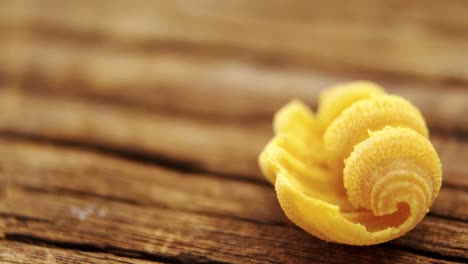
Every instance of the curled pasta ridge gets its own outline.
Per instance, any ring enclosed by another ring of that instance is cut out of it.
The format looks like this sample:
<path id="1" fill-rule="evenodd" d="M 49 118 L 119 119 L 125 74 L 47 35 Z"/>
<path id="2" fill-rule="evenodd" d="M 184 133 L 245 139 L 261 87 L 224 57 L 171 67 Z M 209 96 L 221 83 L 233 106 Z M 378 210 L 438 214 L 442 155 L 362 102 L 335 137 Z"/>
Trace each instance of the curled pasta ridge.
<path id="1" fill-rule="evenodd" d="M 259 156 L 259 164 L 265 177 L 274 185 L 280 205 L 288 217 L 299 226 L 308 232 L 324 240 L 353 245 L 368 245 L 381 243 L 401 236 L 416 226 L 423 218 L 436 198 L 441 187 L 442 175 L 441 163 L 435 150 L 428 138 L 428 132 L 424 119 L 418 109 L 405 99 L 394 95 L 388 95 L 376 84 L 362 81 L 339 85 L 328 90 L 321 95 L 317 114 L 299 101 L 293 101 L 278 111 L 274 119 L 275 136 L 267 145 Z"/>

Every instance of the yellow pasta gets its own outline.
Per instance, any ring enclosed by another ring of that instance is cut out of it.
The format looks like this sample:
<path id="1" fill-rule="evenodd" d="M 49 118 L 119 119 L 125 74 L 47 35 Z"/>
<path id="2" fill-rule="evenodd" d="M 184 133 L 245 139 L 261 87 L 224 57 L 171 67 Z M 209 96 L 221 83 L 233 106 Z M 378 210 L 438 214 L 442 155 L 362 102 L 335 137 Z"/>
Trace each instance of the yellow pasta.
<path id="1" fill-rule="evenodd" d="M 425 122 L 418 109 L 405 99 L 397 96 L 387 94 L 376 84 L 361 81 L 337 86 L 325 91 L 320 98 L 318 112 L 314 113 L 299 101 L 293 101 L 277 112 L 273 122 L 275 136 L 264 149 L 259 158 L 259 164 L 264 175 L 275 187 L 279 203 L 287 216 L 302 229 L 326 241 L 355 245 L 370 245 L 385 242 L 403 235 L 414 227 L 422 220 L 437 196 L 441 186 L 442 176 L 441 164 L 438 155 L 428 139 L 428 132 Z"/>

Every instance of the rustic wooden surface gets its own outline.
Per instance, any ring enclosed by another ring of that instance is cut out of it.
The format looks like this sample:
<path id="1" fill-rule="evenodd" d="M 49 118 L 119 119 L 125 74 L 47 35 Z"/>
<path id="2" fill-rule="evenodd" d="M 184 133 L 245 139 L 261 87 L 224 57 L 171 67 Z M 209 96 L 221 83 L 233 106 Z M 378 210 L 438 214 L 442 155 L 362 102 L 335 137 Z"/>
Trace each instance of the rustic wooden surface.
<path id="1" fill-rule="evenodd" d="M 1 0 L 0 7 L 0 263 L 455 263 L 468 261 L 468 51 L 468 5 L 462 1 L 324 1 L 166 1 L 33 1 Z M 322 242 L 305 233 L 286 219 L 277 202 L 273 188 L 261 176 L 255 159 L 271 135 L 271 117 L 279 107 L 293 98 L 298 98 L 315 107 L 319 91 L 328 85 L 353 79 L 370 79 L 383 85 L 391 92 L 405 96 L 419 107 L 427 119 L 433 142 L 443 162 L 444 182 L 439 197 L 428 215 L 415 230 L 392 242 L 370 247 L 354 247 Z"/>

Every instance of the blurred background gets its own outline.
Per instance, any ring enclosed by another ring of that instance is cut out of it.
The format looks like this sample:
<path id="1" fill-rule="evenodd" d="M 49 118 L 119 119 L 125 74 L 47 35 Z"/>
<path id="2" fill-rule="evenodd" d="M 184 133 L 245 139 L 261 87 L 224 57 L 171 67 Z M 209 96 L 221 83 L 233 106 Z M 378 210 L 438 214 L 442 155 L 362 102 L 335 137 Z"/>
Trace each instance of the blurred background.
<path id="1" fill-rule="evenodd" d="M 4 161 L 14 149 L 19 155 L 10 163 L 4 162 L 3 167 L 13 170 L 30 163 L 32 176 L 21 178 L 24 173 L 11 174 L 13 180 L 47 190 L 90 191 L 100 195 L 135 196 L 143 202 L 156 202 L 171 207 L 229 213 L 239 217 L 250 217 L 254 212 L 274 221 L 283 217 L 271 192 L 262 210 L 251 201 L 266 201 L 251 195 L 248 203 L 241 191 L 227 195 L 222 183 L 203 185 L 192 180 L 191 187 L 182 185 L 181 179 L 153 193 L 127 173 L 125 183 L 118 181 L 119 169 L 111 170 L 117 179 L 89 178 L 89 173 L 99 174 L 101 161 L 95 161 L 80 173 L 71 160 L 76 160 L 70 151 L 69 172 L 64 167 L 48 173 L 37 174 L 33 171 L 54 159 L 41 151 L 23 152 L 28 147 L 20 142 L 48 143 L 66 148 L 76 148 L 120 157 L 137 162 L 170 168 L 181 172 L 202 173 L 266 186 L 257 166 L 257 156 L 272 134 L 271 119 L 276 110 L 292 99 L 300 99 L 315 109 L 320 91 L 330 85 L 353 80 L 371 80 L 383 86 L 387 91 L 404 96 L 420 108 L 428 123 L 434 143 L 444 164 L 444 186 L 450 189 L 441 193 L 443 203 L 435 204 L 437 213 L 459 220 L 468 220 L 467 193 L 468 119 L 468 3 L 464 1 L 377 1 L 373 0 L 349 1 L 250 1 L 246 0 L 232 1 L 202 0 L 198 1 L 124 1 L 120 0 L 78 1 L 46 0 L 37 1 L 0 0 L 0 130 Z M 156 186 L 173 181 L 164 173 L 147 181 Z M 447 255 L 459 258 L 467 255 L 459 250 L 467 247 L 463 246 Z M 436 249 L 415 243 L 415 248 L 432 251 Z M 225 199 L 223 205 L 213 205 L 212 199 Z"/>
<path id="2" fill-rule="evenodd" d="M 255 157 L 270 134 L 271 120 L 274 111 L 296 97 L 315 108 L 320 90 L 340 82 L 363 79 L 377 82 L 389 91 L 406 97 L 420 108 L 433 131 L 465 136 L 468 129 L 468 37 L 468 7 L 464 1 L 300 1 L 105 1 L 45 1 L 2 0 L 0 11 L 0 128 L 7 132 L 37 137 L 103 146 L 112 149 L 168 158 L 214 169 L 225 166 L 226 154 L 236 157 L 234 172 L 250 173 L 257 168 L 255 158 L 244 157 Z M 239 146 L 238 142 L 226 142 L 225 138 L 240 140 L 257 135 L 260 139 L 258 145 Z M 201 148 L 209 154 L 209 164 L 193 153 Z"/>

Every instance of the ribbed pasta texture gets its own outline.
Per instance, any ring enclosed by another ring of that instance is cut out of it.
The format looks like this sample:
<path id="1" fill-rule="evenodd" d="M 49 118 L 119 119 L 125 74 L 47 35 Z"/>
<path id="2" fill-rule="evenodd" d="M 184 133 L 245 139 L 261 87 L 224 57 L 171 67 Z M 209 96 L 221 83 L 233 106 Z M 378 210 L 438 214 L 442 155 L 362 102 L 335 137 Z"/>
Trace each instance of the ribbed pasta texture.
<path id="1" fill-rule="evenodd" d="M 274 119 L 275 136 L 264 149 L 259 158 L 259 164 L 265 176 L 275 187 L 279 203 L 288 217 L 304 230 L 324 240 L 353 245 L 368 245 L 381 243 L 401 236 L 413 228 L 422 220 L 437 196 L 441 186 L 442 174 L 441 164 L 438 155 L 428 139 L 428 131 L 424 120 L 417 108 L 401 97 L 386 94 L 378 85 L 368 82 L 360 81 L 333 87 L 321 94 L 318 112 L 314 113 L 306 106 L 298 101 L 291 102 L 277 112 Z"/>

